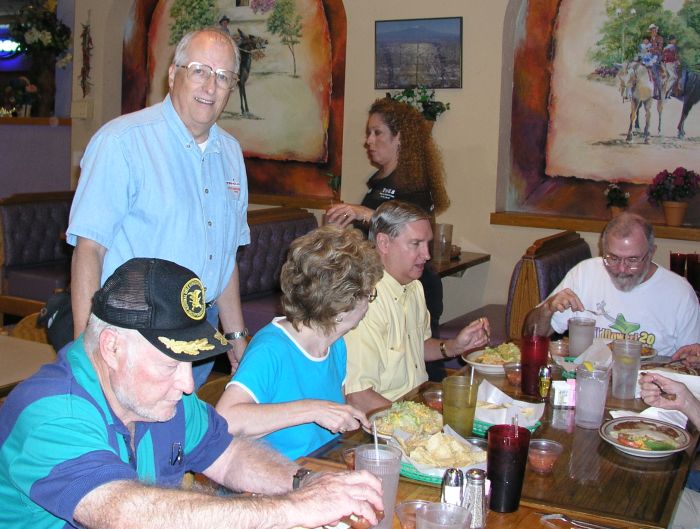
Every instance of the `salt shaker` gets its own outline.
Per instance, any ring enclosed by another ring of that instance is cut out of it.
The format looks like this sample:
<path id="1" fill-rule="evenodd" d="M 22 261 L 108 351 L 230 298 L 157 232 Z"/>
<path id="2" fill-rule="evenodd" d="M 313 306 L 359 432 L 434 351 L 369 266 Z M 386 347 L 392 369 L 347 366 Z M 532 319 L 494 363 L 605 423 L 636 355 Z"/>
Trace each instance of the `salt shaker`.
<path id="1" fill-rule="evenodd" d="M 456 468 L 448 468 L 445 472 L 443 476 L 441 488 L 441 502 L 453 504 L 458 506 L 462 506 L 463 495 L 462 491 L 464 478 L 461 470 Z"/>
<path id="2" fill-rule="evenodd" d="M 487 512 L 486 507 L 485 487 L 486 471 L 479 469 L 471 469 L 466 472 L 466 488 L 464 502 L 464 507 L 468 509 L 471 514 L 470 529 L 484 529 L 486 525 L 486 516 Z"/>

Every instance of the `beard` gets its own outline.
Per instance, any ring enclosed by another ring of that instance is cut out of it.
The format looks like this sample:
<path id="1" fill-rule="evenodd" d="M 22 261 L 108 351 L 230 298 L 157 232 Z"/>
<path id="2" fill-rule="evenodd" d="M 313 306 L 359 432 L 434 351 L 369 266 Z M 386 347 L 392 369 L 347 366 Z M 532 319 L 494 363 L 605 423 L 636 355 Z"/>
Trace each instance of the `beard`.
<path id="1" fill-rule="evenodd" d="M 649 259 L 641 270 L 636 270 L 632 273 L 628 272 L 623 272 L 613 273 L 608 270 L 612 282 L 617 289 L 623 292 L 629 292 L 641 284 L 646 278 L 651 266 L 651 260 Z"/>

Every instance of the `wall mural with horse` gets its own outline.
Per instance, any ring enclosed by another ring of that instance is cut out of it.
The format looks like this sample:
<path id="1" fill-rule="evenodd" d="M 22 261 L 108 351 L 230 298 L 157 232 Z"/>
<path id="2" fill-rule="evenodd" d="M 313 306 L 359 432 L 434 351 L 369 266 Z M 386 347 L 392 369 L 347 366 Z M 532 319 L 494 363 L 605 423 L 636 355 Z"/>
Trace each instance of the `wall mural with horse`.
<path id="1" fill-rule="evenodd" d="M 342 92 L 332 88 L 344 85 L 345 20 L 342 0 L 136 0 L 129 24 L 125 31 L 124 62 L 123 111 L 127 112 L 161 101 L 167 92 L 167 69 L 171 62 L 175 45 L 183 34 L 193 29 L 218 24 L 234 37 L 241 53 L 240 79 L 218 123 L 237 138 L 244 150 L 252 202 L 290 204 L 313 207 L 329 202 L 335 194 L 329 183 L 329 175 L 339 174 L 341 165 Z"/>
<path id="2" fill-rule="evenodd" d="M 664 223 L 662 210 L 647 203 L 646 188 L 660 170 L 683 166 L 696 171 L 700 169 L 700 104 L 700 76 L 694 70 L 700 64 L 700 0 L 516 0 L 510 3 L 517 15 L 511 29 L 516 37 L 514 49 L 509 174 L 502 177 L 507 180 L 504 203 L 506 211 L 536 213 L 596 219 L 608 218 L 604 190 L 610 182 L 616 182 L 630 195 L 630 209 L 658 223 Z M 700 197 L 695 196 L 688 210 L 686 225 L 700 227 Z"/>

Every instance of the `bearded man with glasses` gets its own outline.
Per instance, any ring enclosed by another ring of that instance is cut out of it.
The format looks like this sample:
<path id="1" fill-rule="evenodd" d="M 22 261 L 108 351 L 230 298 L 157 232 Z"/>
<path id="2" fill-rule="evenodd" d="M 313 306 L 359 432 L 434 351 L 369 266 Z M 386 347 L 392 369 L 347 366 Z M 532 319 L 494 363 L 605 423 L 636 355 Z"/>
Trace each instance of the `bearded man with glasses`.
<path id="1" fill-rule="evenodd" d="M 216 124 L 237 82 L 240 58 L 236 43 L 226 31 L 215 27 L 187 33 L 180 41 L 168 71 L 169 93 L 162 102 L 137 112 L 114 119 L 99 130 L 91 140 L 81 162 L 82 172 L 71 210 L 67 241 L 76 247 L 73 256 L 71 294 L 76 338 L 83 332 L 88 320 L 92 296 L 117 267 L 133 257 L 155 257 L 172 261 L 194 271 L 204 282 L 208 320 L 216 327 L 219 321 L 230 344 L 229 357 L 234 372 L 245 348 L 246 334 L 240 303 L 236 249 L 251 242 L 247 220 L 248 190 L 242 151 L 238 141 Z M 204 366 L 194 365 L 195 387 L 205 382 L 214 362 L 209 360 Z"/>
<path id="2" fill-rule="evenodd" d="M 656 250 L 652 225 L 638 214 L 624 213 L 609 222 L 603 232 L 600 241 L 602 256 L 585 260 L 573 267 L 550 296 L 531 311 L 526 318 L 525 328 L 532 328 L 536 324 L 541 334 L 566 331 L 570 317 L 581 316 L 596 318 L 596 336 L 608 340 L 629 337 L 654 348 L 660 356 L 671 356 L 681 347 L 700 341 L 700 312 L 697 295 L 685 279 L 652 261 Z"/>

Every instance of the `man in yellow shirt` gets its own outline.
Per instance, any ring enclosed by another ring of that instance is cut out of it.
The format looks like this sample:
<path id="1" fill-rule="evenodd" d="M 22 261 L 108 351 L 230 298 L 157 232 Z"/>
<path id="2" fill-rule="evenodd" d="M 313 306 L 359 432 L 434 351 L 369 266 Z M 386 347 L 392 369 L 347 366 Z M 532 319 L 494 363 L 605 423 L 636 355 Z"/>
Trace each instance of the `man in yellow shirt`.
<path id="1" fill-rule="evenodd" d="M 426 263 L 430 258 L 429 246 L 432 234 L 429 215 L 418 206 L 394 200 L 382 204 L 372 216 L 368 238 L 374 242 L 385 270 L 383 277 L 377 285 L 377 297 L 358 327 L 345 336 L 348 354 L 348 365 L 345 390 L 348 403 L 366 412 L 385 407 L 428 379 L 424 361 L 453 358 L 467 350 L 486 345 L 489 332 L 488 322 L 484 317 L 469 324 L 454 339 L 442 341 L 431 337 L 430 321 L 422 286 L 418 280 Z"/>

